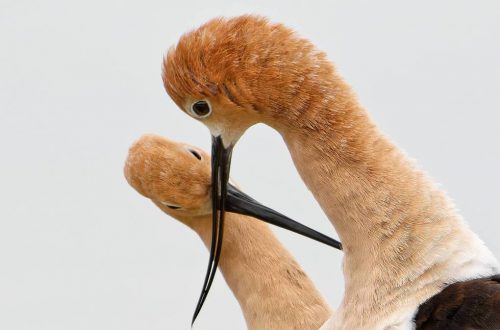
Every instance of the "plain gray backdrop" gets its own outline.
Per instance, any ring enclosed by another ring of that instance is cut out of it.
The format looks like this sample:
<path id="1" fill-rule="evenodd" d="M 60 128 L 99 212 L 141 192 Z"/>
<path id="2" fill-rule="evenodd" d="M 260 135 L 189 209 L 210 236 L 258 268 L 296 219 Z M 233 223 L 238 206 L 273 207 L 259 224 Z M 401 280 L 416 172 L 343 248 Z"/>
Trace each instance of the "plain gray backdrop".
<path id="1" fill-rule="evenodd" d="M 321 2 L 219 1 L 55 1 L 0 0 L 0 329 L 190 329 L 191 318 L 203 281 L 208 255 L 196 233 L 166 215 L 128 186 L 121 171 L 129 145 L 143 133 L 152 132 L 209 149 L 209 130 L 179 111 L 164 91 L 160 74 L 163 53 L 185 32 L 216 16 L 258 13 L 291 26 L 328 53 L 345 79 L 352 84 L 364 106 L 384 131 L 448 191 L 475 232 L 499 255 L 500 139 L 499 120 L 500 96 L 500 1 L 325 1 Z M 232 172 L 245 191 L 266 204 L 336 238 L 334 230 L 298 176 L 279 134 L 266 127 L 257 125 L 248 132 L 235 149 Z M 277 233 L 335 308 L 344 294 L 340 252 L 278 229 Z M 219 274 L 194 329 L 243 329 L 245 325 L 239 306 Z"/>

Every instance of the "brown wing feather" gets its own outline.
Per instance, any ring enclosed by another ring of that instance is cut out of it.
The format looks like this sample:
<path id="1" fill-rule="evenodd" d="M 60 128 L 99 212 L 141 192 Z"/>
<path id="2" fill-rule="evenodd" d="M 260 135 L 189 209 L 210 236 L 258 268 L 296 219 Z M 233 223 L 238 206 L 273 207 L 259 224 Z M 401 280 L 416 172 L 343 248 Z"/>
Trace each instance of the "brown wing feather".
<path id="1" fill-rule="evenodd" d="M 430 299 L 420 306 L 415 319 L 416 329 L 500 329 L 500 275 L 496 275 L 491 277 L 471 280 L 452 284 L 448 286 L 441 292 Z"/>

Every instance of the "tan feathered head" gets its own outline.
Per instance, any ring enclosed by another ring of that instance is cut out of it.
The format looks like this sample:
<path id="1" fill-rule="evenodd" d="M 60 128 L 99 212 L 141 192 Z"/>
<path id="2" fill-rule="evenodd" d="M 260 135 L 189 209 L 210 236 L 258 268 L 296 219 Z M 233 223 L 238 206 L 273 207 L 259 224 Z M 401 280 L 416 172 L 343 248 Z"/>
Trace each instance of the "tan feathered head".
<path id="1" fill-rule="evenodd" d="M 164 59 L 163 81 L 167 92 L 180 108 L 195 118 L 200 119 L 209 127 L 213 135 L 229 130 L 239 130 L 239 136 L 248 127 L 258 122 L 265 122 L 284 115 L 290 119 L 298 116 L 314 103 L 322 100 L 319 96 L 322 90 L 327 90 L 333 75 L 333 66 L 326 58 L 325 53 L 319 51 L 307 40 L 298 36 L 294 31 L 281 24 L 275 24 L 260 16 L 245 15 L 233 18 L 218 18 L 211 20 L 197 29 L 183 35 L 175 46 L 170 49 Z M 209 116 L 193 112 L 192 105 L 201 100 L 209 102 L 211 112 Z"/>
<path id="2" fill-rule="evenodd" d="M 178 216 L 183 214 L 192 216 L 211 213 L 210 202 L 210 156 L 200 149 L 187 144 L 173 141 L 156 135 L 149 134 L 143 136 L 130 147 L 124 170 L 125 176 L 130 185 L 142 195 L 152 200 L 166 212 Z"/>

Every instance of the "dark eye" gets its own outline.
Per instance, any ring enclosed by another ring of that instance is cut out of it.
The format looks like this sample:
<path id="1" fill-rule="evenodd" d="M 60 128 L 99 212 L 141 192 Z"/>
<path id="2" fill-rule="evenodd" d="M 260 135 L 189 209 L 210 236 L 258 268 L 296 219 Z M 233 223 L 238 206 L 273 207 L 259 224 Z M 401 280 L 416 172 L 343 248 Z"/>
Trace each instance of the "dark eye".
<path id="1" fill-rule="evenodd" d="M 161 201 L 160 203 L 172 209 L 178 209 L 182 207 L 175 205 L 167 203 L 168 202 Z"/>
<path id="2" fill-rule="evenodd" d="M 191 105 L 191 114 L 196 117 L 201 118 L 207 117 L 211 113 L 211 109 L 210 106 L 207 101 L 201 100 L 196 102 Z"/>
<path id="3" fill-rule="evenodd" d="M 202 158 L 200 154 L 196 151 L 192 149 L 188 149 L 191 154 L 199 160 L 203 159 Z"/>

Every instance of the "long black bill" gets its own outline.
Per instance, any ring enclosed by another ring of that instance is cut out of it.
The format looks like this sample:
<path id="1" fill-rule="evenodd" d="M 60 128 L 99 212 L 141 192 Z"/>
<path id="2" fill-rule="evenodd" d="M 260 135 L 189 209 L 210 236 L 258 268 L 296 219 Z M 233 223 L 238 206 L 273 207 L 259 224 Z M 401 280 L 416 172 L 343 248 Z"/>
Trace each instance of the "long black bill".
<path id="1" fill-rule="evenodd" d="M 226 205 L 226 211 L 250 216 L 291 231 L 304 236 L 325 244 L 337 249 L 342 250 L 342 246 L 340 242 L 295 221 L 276 211 L 261 204 L 232 185 L 228 183 L 228 191 Z"/>
<path id="2" fill-rule="evenodd" d="M 342 246 L 340 242 L 316 231 L 289 218 L 261 204 L 255 200 L 228 183 L 232 150 L 232 146 L 226 148 L 223 144 L 221 137 L 212 137 L 212 174 L 211 186 L 212 192 L 212 236 L 209 261 L 204 283 L 200 297 L 192 319 L 192 324 L 194 323 L 203 305 L 211 286 L 216 272 L 220 257 L 222 245 L 224 221 L 225 212 L 227 211 L 250 216 L 294 232 L 325 244 L 340 250 L 342 250 Z"/>
<path id="3" fill-rule="evenodd" d="M 192 325 L 193 325 L 203 305 L 212 284 L 216 272 L 220 257 L 223 235 L 224 219 L 226 207 L 226 200 L 230 166 L 231 158 L 232 146 L 225 148 L 220 136 L 216 137 L 212 136 L 211 174 L 212 216 L 212 236 L 209 261 L 205 279 L 200 297 L 192 319 Z"/>

